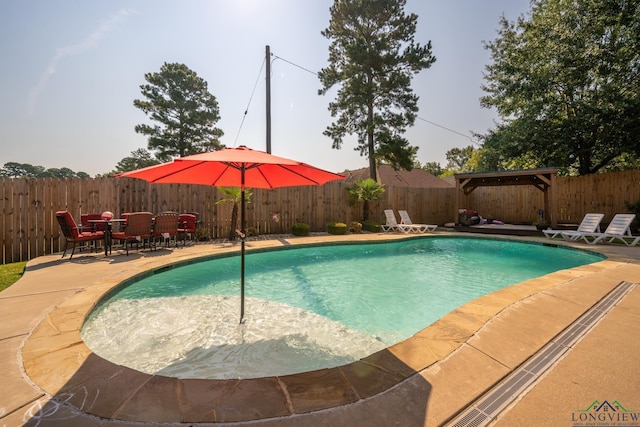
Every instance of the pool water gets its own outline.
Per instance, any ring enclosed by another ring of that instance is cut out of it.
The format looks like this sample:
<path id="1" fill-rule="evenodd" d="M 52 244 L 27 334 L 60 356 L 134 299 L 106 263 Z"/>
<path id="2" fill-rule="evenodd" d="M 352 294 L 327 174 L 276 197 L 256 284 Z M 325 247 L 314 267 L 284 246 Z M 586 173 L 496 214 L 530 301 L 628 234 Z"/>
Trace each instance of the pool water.
<path id="1" fill-rule="evenodd" d="M 469 238 L 425 238 L 391 243 L 321 246 L 247 254 L 246 277 L 245 324 L 239 326 L 239 257 L 235 256 L 194 263 L 155 274 L 124 287 L 99 306 L 90 316 L 82 330 L 83 339 L 95 353 L 112 361 L 144 372 L 184 378 L 246 378 L 288 374 L 336 366 L 352 362 L 407 338 L 462 304 L 506 286 L 559 270 L 599 261 L 602 257 L 581 251 L 493 239 Z"/>

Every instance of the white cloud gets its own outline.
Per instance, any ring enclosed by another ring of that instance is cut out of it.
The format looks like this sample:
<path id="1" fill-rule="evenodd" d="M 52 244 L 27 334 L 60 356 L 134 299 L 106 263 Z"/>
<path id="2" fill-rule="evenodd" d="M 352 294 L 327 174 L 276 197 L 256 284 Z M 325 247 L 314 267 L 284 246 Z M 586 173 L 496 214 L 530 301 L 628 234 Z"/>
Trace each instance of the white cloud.
<path id="1" fill-rule="evenodd" d="M 121 9 L 104 21 L 87 37 L 80 43 L 57 48 L 53 57 L 50 61 L 41 75 L 37 84 L 30 90 L 27 102 L 27 113 L 30 117 L 35 111 L 38 99 L 43 91 L 44 91 L 51 76 L 56 72 L 59 62 L 69 57 L 82 54 L 92 49 L 98 45 L 100 41 L 106 37 L 109 33 L 115 29 L 134 12 L 129 9 Z"/>

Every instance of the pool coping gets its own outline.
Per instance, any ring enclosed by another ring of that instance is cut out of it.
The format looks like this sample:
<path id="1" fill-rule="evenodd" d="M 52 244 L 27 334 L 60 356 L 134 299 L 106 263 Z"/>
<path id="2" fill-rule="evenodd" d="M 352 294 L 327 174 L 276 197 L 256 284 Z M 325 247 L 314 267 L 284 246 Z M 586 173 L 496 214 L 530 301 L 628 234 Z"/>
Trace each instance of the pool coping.
<path id="1" fill-rule="evenodd" d="M 237 380 L 185 380 L 141 373 L 109 362 L 92 353 L 80 338 L 80 327 L 97 301 L 106 293 L 126 279 L 116 274 L 84 286 L 74 295 L 58 304 L 32 331 L 21 350 L 22 363 L 29 378 L 49 396 L 63 396 L 66 403 L 101 418 L 158 423 L 228 423 L 270 419 L 282 419 L 331 410 L 375 398 L 404 383 L 422 379 L 432 388 L 446 380 L 450 385 L 459 382 L 467 387 L 451 387 L 447 399 L 440 399 L 424 417 L 430 422 L 441 422 L 449 418 L 537 351 L 620 282 L 624 269 L 630 266 L 640 271 L 637 261 L 616 253 L 615 246 L 591 246 L 510 236 L 507 240 L 519 240 L 585 249 L 606 254 L 610 259 L 525 281 L 474 300 L 454 310 L 408 339 L 356 362 L 341 367 L 285 376 Z M 306 245 L 328 241 L 340 243 L 372 240 L 408 239 L 416 236 L 367 235 L 355 236 L 297 238 L 253 243 L 250 249 L 259 250 L 285 245 Z M 138 267 L 125 270 L 128 277 L 175 262 L 175 258 L 150 257 Z M 185 251 L 179 257 L 182 261 L 203 255 Z M 230 245 L 216 250 L 220 252 L 237 251 L 237 247 Z M 526 334 L 510 334 L 516 326 L 528 330 Z M 470 238 L 468 234 L 447 233 L 446 235 Z M 87 398 L 98 397 L 91 404 L 87 406 Z M 472 237 L 495 239 L 493 235 Z M 505 340 L 515 344 L 507 346 Z M 484 357 L 476 353 L 479 348 Z"/>

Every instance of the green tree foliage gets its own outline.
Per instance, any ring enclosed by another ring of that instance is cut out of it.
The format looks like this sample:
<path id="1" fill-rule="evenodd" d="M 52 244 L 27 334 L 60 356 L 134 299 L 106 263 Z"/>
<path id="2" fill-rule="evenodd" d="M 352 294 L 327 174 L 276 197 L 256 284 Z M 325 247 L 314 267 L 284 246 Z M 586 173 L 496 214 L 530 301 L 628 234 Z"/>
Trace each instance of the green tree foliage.
<path id="1" fill-rule="evenodd" d="M 439 162 L 426 162 L 424 165 L 418 166 L 422 169 L 432 174 L 433 175 L 438 177 L 442 175 L 445 171 L 445 169 L 441 166 Z"/>
<path id="2" fill-rule="evenodd" d="M 148 136 L 148 149 L 155 151 L 155 157 L 161 161 L 169 161 L 175 157 L 181 157 L 202 152 L 214 151 L 224 147 L 218 139 L 224 134 L 222 130 L 213 126 L 220 118 L 218 103 L 214 95 L 208 92 L 207 83 L 184 64 L 164 63 L 159 73 L 146 73 L 145 80 L 149 83 L 140 86 L 144 100 L 134 100 L 134 106 L 140 109 L 158 124 L 140 124 L 135 127 L 135 131 Z"/>
<path id="3" fill-rule="evenodd" d="M 499 162 L 505 164 L 514 159 L 519 163 L 530 164 L 533 159 L 534 166 L 559 166 L 565 171 L 575 170 L 580 175 L 596 172 L 615 161 L 619 162 L 627 156 L 636 160 L 640 155 L 640 2 L 625 0 L 534 0 L 528 17 L 521 16 L 515 23 L 501 19 L 498 39 L 485 44 L 492 57 L 492 63 L 486 67 L 484 90 L 486 94 L 480 101 L 484 107 L 495 107 L 503 122 L 484 137 L 485 146 L 500 154 Z"/>
<path id="4" fill-rule="evenodd" d="M 159 161 L 153 158 L 151 153 L 147 150 L 143 148 L 142 148 L 132 151 L 130 156 L 124 158 L 116 165 L 115 172 L 119 173 L 131 171 L 142 168 L 155 165 L 160 163 Z"/>
<path id="5" fill-rule="evenodd" d="M 40 173 L 44 172 L 45 168 L 41 166 L 34 166 L 29 164 L 25 164 L 14 162 L 6 162 L 0 172 L 0 174 L 5 177 L 13 178 L 30 177 L 37 177 Z"/>
<path id="6" fill-rule="evenodd" d="M 453 170 L 457 172 L 469 172 L 467 164 L 471 159 L 475 149 L 472 145 L 462 148 L 453 148 L 449 150 L 444 154 L 447 160 L 447 164 L 446 168 Z"/>
<path id="7" fill-rule="evenodd" d="M 14 162 L 7 162 L 0 170 L 0 177 L 17 178 L 90 178 L 90 175 L 84 172 L 75 172 L 67 167 L 61 168 L 51 168 L 47 169 L 42 166 L 35 166 L 30 164 L 26 164 Z"/>
<path id="8" fill-rule="evenodd" d="M 230 203 L 232 206 L 231 225 L 230 229 L 229 240 L 235 240 L 238 219 L 238 205 L 242 200 L 242 195 L 241 188 L 237 187 L 218 187 L 221 192 L 223 193 L 224 197 L 216 202 L 216 204 Z M 252 190 L 249 188 L 245 188 L 245 203 L 247 204 L 251 202 L 252 194 Z"/>
<path id="9" fill-rule="evenodd" d="M 337 118 L 323 133 L 332 139 L 334 149 L 341 149 L 345 136 L 356 134 L 358 143 L 356 150 L 369 158 L 370 178 L 376 179 L 376 159 L 384 160 L 395 168 L 411 169 L 417 150 L 402 136 L 407 127 L 414 124 L 418 109 L 417 105 L 418 97 L 410 87 L 412 75 L 432 65 L 435 59 L 431 51 L 431 41 L 423 46 L 414 41 L 418 15 L 404 13 L 405 0 L 335 0 L 330 10 L 331 15 L 330 24 L 321 34 L 331 41 L 329 49 L 329 65 L 318 73 L 323 86 L 318 95 L 323 95 L 336 85 L 340 85 L 335 100 L 328 105 L 331 116 Z"/>
<path id="10" fill-rule="evenodd" d="M 59 178 L 71 178 L 76 177 L 76 173 L 71 169 L 64 167 L 66 168 L 51 168 L 47 169 L 41 173 L 38 177 Z"/>
<path id="11" fill-rule="evenodd" d="M 352 202 L 361 201 L 363 202 L 363 221 L 368 221 L 369 211 L 369 201 L 380 200 L 385 191 L 384 187 L 372 178 L 365 179 L 359 179 L 355 181 L 353 187 L 348 189 Z"/>

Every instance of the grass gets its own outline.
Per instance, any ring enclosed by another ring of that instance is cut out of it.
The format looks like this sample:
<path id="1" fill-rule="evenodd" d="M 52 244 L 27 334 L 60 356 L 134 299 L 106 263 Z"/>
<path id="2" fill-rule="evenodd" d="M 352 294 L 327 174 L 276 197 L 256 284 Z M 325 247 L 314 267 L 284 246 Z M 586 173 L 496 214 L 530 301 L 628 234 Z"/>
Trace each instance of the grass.
<path id="1" fill-rule="evenodd" d="M 1 291 L 7 288 L 17 281 L 23 275 L 26 265 L 26 261 L 24 262 L 19 262 L 1 265 L 0 266 L 0 291 Z"/>

